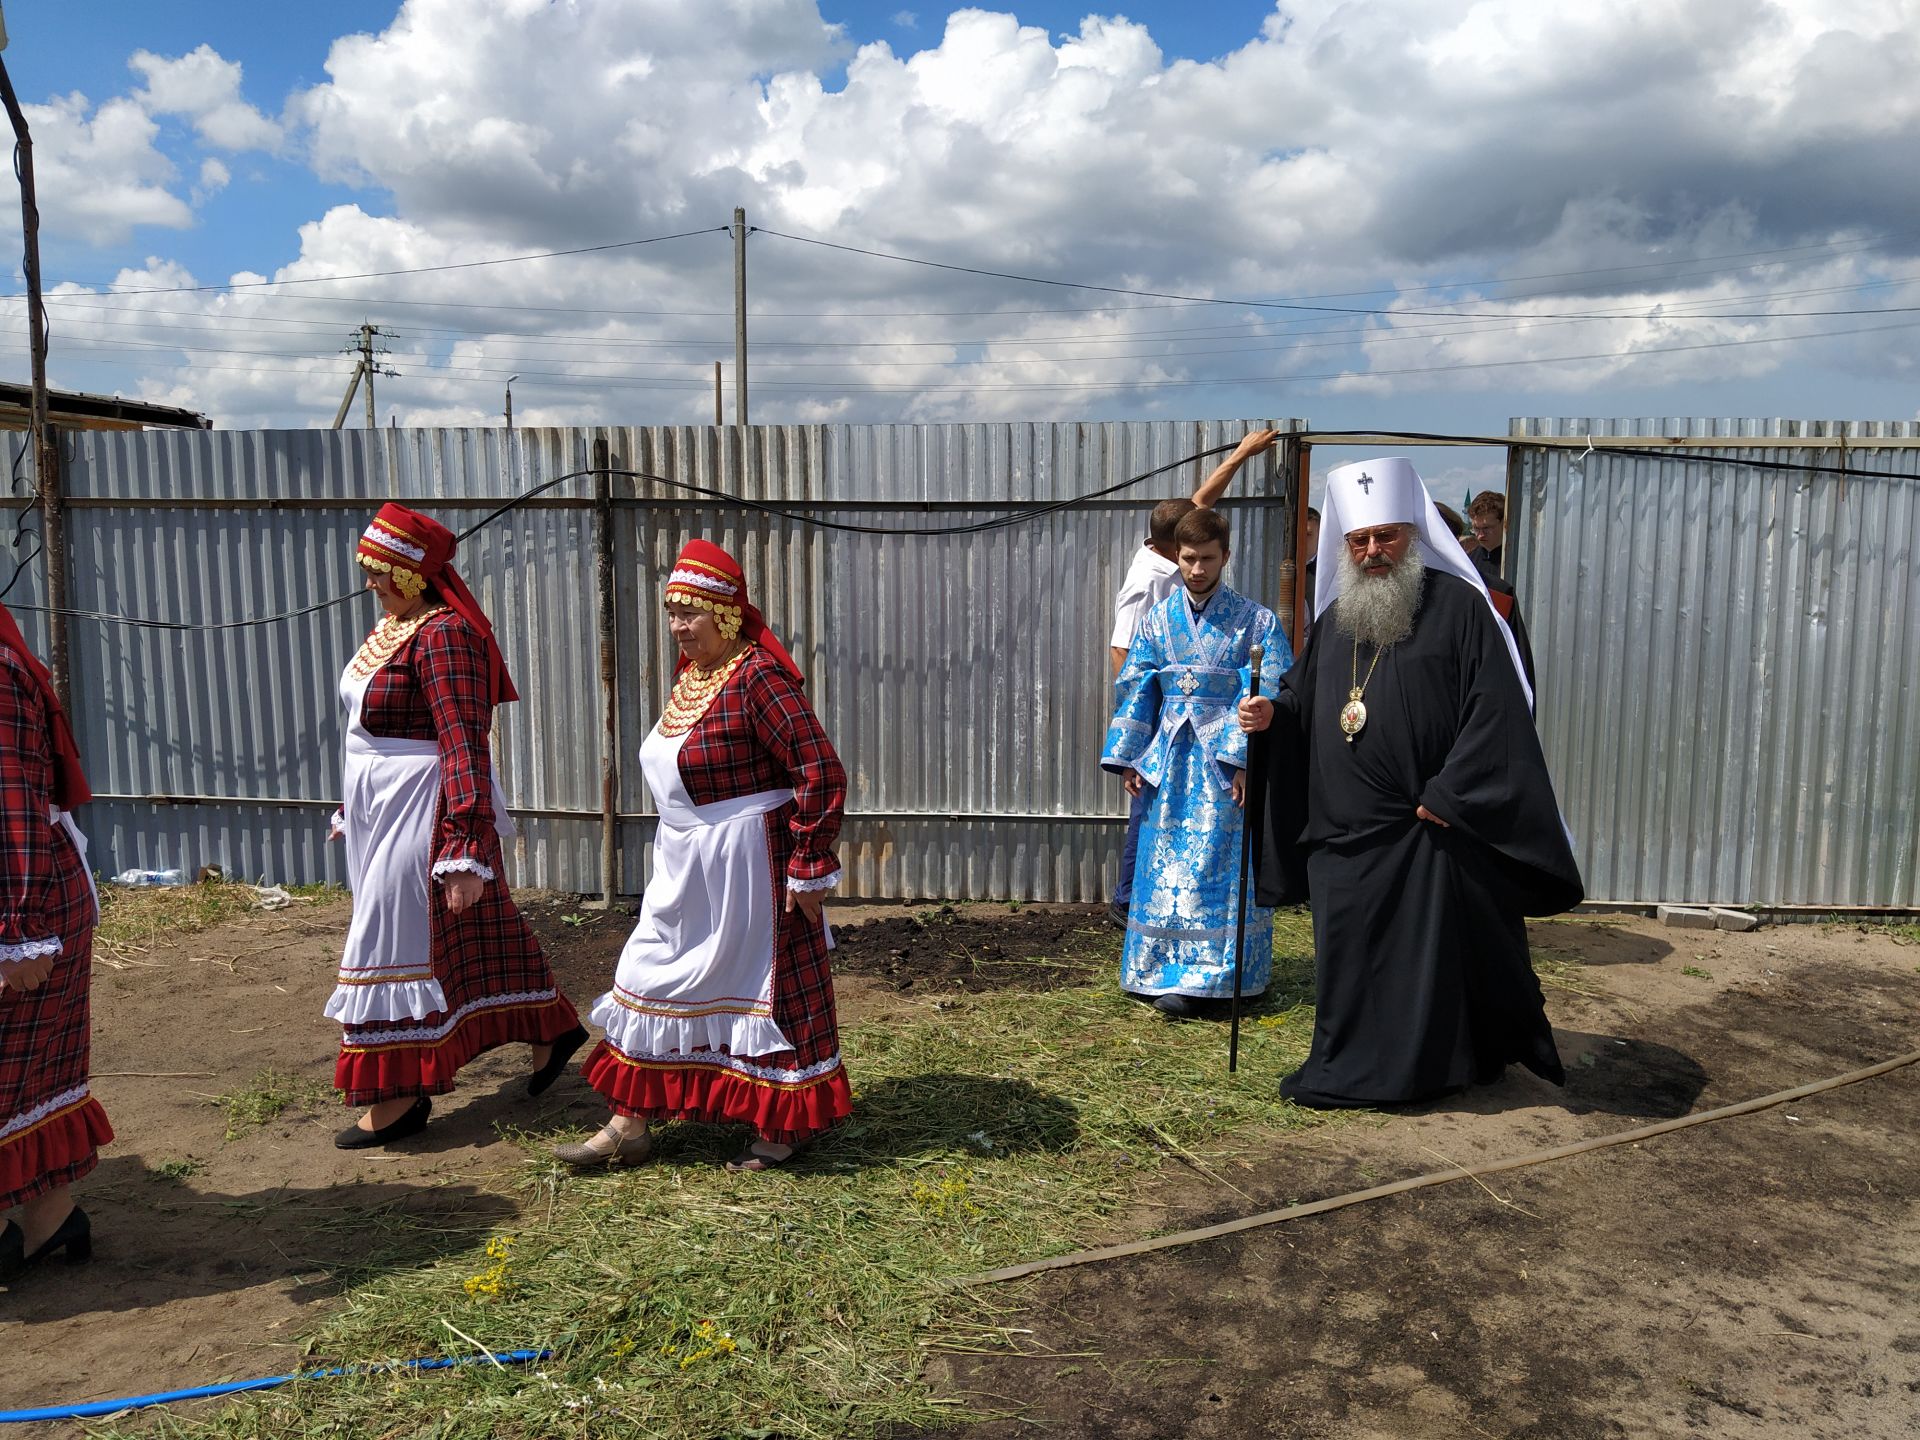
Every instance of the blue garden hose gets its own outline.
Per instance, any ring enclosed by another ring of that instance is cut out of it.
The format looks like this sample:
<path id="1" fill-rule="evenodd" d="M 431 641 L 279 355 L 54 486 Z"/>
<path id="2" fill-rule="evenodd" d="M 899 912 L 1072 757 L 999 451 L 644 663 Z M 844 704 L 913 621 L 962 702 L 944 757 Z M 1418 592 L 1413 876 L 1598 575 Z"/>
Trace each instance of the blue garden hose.
<path id="1" fill-rule="evenodd" d="M 482 1355 L 414 1359 L 400 1364 L 351 1366 L 260 1378 L 133 1397 L 35 1409 L 0 1411 L 0 1423 L 42 1422 L 96 1417 L 173 1402 L 215 1397 L 274 1388 L 290 1382 L 411 1371 L 437 1370 L 488 1360 L 498 1364 L 518 1364 L 550 1358 L 552 1351 L 526 1349 Z"/>

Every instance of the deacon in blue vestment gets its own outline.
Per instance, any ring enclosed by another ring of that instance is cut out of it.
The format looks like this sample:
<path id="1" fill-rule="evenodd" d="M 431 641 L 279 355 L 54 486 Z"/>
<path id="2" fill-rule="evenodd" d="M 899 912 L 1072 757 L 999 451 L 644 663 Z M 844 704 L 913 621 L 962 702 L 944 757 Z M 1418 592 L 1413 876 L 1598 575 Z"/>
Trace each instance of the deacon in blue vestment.
<path id="1" fill-rule="evenodd" d="M 1234 936 L 1238 910 L 1247 740 L 1236 719 L 1236 704 L 1247 694 L 1251 648 L 1264 646 L 1261 692 L 1271 698 L 1292 661 L 1291 649 L 1272 612 L 1223 585 L 1221 574 L 1230 552 L 1228 524 L 1217 510 L 1195 510 L 1182 519 L 1174 537 L 1182 584 L 1142 620 L 1116 683 L 1115 711 L 1103 750 L 1101 766 L 1124 775 L 1130 793 L 1147 795 L 1122 963 L 1121 986 L 1175 1018 L 1199 1013 L 1193 1001 L 1231 999 L 1234 984 Z M 1244 996 L 1262 993 L 1270 981 L 1272 911 L 1249 904 L 1241 992 Z"/>

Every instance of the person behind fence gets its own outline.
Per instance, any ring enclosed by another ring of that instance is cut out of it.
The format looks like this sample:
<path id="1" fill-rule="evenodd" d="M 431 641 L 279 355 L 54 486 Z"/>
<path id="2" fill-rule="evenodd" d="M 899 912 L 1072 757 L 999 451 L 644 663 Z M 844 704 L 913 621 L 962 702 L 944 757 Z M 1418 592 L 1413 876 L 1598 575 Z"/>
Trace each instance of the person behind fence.
<path id="1" fill-rule="evenodd" d="M 1258 859 L 1258 897 L 1264 905 L 1311 899 L 1318 1001 L 1310 1055 L 1281 1091 L 1299 1104 L 1330 1108 L 1418 1102 L 1492 1080 L 1514 1061 L 1557 1085 L 1565 1078 L 1530 961 L 1523 916 L 1559 913 L 1582 900 L 1582 885 L 1530 714 L 1530 695 L 1511 639 L 1474 565 L 1441 521 L 1413 465 L 1396 457 L 1343 466 L 1329 473 L 1319 571 L 1319 610 L 1300 665 L 1289 673 L 1277 701 L 1260 698 L 1240 706 L 1240 722 L 1267 750 L 1269 789 Z"/>
<path id="2" fill-rule="evenodd" d="M 1228 521 L 1215 510 L 1192 510 L 1176 526 L 1175 541 L 1183 586 L 1147 612 L 1115 684 L 1115 708 L 1100 764 L 1123 775 L 1128 791 L 1147 802 L 1122 957 L 1121 987 L 1174 1019 L 1205 1013 L 1207 1002 L 1232 998 L 1247 745 L 1233 709 L 1246 690 L 1251 647 L 1263 646 L 1262 693 L 1272 695 L 1292 655 L 1271 611 L 1227 588 L 1221 577 L 1230 554 Z M 1247 916 L 1241 993 L 1255 996 L 1266 990 L 1271 970 L 1271 911 L 1252 905 Z"/>
<path id="3" fill-rule="evenodd" d="M 324 1012 L 344 1027 L 334 1081 L 348 1105 L 370 1107 L 335 1139 L 343 1150 L 382 1145 L 418 1132 L 429 1120 L 432 1096 L 453 1090 L 457 1070 L 485 1050 L 516 1042 L 531 1046 L 530 1096 L 547 1090 L 588 1036 L 507 889 L 500 837 L 514 833 L 489 752 L 494 707 L 518 699 L 489 620 L 450 563 L 457 542 L 451 532 L 428 517 L 390 503 L 379 511 L 359 541 L 356 557 L 385 612 L 343 673 L 339 692 L 346 716 L 343 802 L 331 828 L 345 843 L 354 906 L 337 984 Z"/>
<path id="4" fill-rule="evenodd" d="M 689 540 L 671 572 L 662 597 L 679 655 L 671 697 L 640 751 L 640 766 L 660 817 L 640 917 L 619 958 L 612 989 L 600 998 L 590 1017 L 607 1032 L 585 1066 L 586 1079 L 611 1103 L 612 1118 L 586 1142 L 556 1146 L 555 1157 L 578 1168 L 643 1163 L 654 1151 L 649 1121 L 672 1118 L 745 1124 L 754 1134 L 726 1168 L 753 1172 L 784 1164 L 809 1139 L 851 1114 L 851 1093 L 839 1050 L 823 899 L 841 877 L 834 850 L 845 803 L 846 775 L 807 698 L 798 666 L 750 602 L 742 567 L 720 546 Z"/>
<path id="5" fill-rule="evenodd" d="M 1503 573 L 1505 530 L 1505 495 L 1500 491 L 1484 490 L 1473 497 L 1468 506 L 1468 516 L 1476 542 L 1474 557 L 1497 573 Z"/>
<path id="6" fill-rule="evenodd" d="M 56 1253 L 73 1265 L 91 1257 L 89 1216 L 74 1203 L 69 1187 L 95 1168 L 98 1149 L 114 1138 L 102 1106 L 91 1095 L 89 1009 L 92 943 L 99 912 L 82 837 L 67 812 L 92 798 L 69 724 L 47 670 L 27 646 L 10 611 L 0 604 L 0 1210 L 7 1213 L 0 1235 L 0 1282 L 9 1282 Z"/>
<path id="7" fill-rule="evenodd" d="M 1114 603 L 1115 620 L 1110 636 L 1109 656 L 1113 674 L 1117 677 L 1124 664 L 1138 626 L 1149 610 L 1179 587 L 1180 570 L 1175 556 L 1174 531 L 1179 521 L 1193 509 L 1211 509 L 1221 499 L 1247 460 L 1272 449 L 1280 433 L 1276 430 L 1250 431 L 1189 498 L 1159 501 L 1150 512 L 1148 538 L 1134 553 Z M 1139 833 L 1146 807 L 1143 795 L 1130 795 L 1128 826 L 1121 854 L 1119 876 L 1110 904 L 1110 917 L 1123 927 L 1133 887 Z"/>

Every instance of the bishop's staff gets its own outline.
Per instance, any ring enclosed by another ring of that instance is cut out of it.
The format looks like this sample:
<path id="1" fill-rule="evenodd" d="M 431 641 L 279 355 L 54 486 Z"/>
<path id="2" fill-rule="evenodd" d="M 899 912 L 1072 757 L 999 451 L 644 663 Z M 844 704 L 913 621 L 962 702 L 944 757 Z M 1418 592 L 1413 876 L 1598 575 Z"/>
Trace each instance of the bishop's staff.
<path id="1" fill-rule="evenodd" d="M 1256 798 L 1260 794 L 1253 761 L 1257 752 L 1253 737 L 1248 736 L 1248 765 L 1244 773 L 1242 804 L 1242 834 L 1240 852 L 1238 906 L 1235 935 L 1233 990 L 1230 1015 L 1229 1073 L 1237 1072 L 1237 1063 L 1250 859 L 1254 817 L 1259 813 Z M 1264 648 L 1256 643 L 1250 650 L 1250 684 L 1247 698 L 1251 700 L 1259 696 Z"/>

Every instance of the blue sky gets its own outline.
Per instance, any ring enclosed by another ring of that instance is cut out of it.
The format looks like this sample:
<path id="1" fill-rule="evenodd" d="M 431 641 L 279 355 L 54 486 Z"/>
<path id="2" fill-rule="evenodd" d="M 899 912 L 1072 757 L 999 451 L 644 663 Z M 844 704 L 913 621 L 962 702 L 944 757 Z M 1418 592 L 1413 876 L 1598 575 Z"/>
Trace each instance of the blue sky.
<path id="1" fill-rule="evenodd" d="M 49 283 L 175 293 L 146 297 L 67 294 L 55 307 L 56 382 L 190 403 L 233 425 L 325 423 L 342 380 L 336 340 L 362 314 L 402 332 L 382 407 L 405 424 L 485 419 L 507 372 L 534 373 L 516 407 L 531 420 L 699 418 L 706 403 L 691 376 L 718 356 L 723 320 L 611 312 L 725 310 L 726 246 L 707 241 L 382 282 L 224 295 L 177 290 L 246 272 L 338 275 L 586 246 L 716 224 L 739 202 L 766 228 L 960 264 L 1189 295 L 1311 298 L 1389 312 L 1369 318 L 1188 306 L 991 281 L 754 237 L 757 419 L 1307 415 L 1320 427 L 1500 431 L 1511 414 L 1914 417 L 1920 353 L 1911 327 L 1920 200 L 1885 177 L 1910 171 L 1920 132 L 1912 85 L 1920 0 L 1878 7 L 1734 0 L 1657 15 L 1618 0 L 1568 10 L 1515 0 L 1285 3 L 1286 34 L 1262 37 L 1270 4 L 1010 5 L 955 17 L 945 7 L 802 0 L 421 0 L 283 7 L 226 0 L 73 4 L 10 8 L 8 68 L 36 118 Z M 173 79 L 168 101 L 128 64 L 138 51 Z M 877 40 L 894 59 L 849 65 L 854 47 Z"/>

